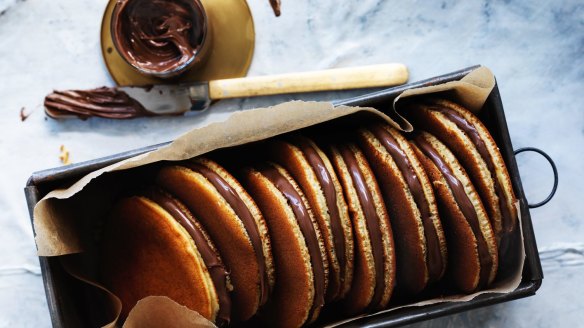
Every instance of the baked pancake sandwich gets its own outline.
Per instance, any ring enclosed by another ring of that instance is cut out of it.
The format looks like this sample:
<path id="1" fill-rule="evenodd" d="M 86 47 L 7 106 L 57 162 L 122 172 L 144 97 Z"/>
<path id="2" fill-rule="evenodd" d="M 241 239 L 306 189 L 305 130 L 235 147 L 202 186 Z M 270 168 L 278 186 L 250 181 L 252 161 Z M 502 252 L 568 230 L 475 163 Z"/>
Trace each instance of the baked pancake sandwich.
<path id="1" fill-rule="evenodd" d="M 449 148 L 459 160 L 476 188 L 485 207 L 492 224 L 495 235 L 504 255 L 508 236 L 513 231 L 517 225 L 517 214 L 515 206 L 516 199 L 505 163 L 495 142 L 487 129 L 475 115 L 463 107 L 451 101 L 440 99 L 430 99 L 423 102 L 408 112 L 414 119 L 415 125 L 433 134 Z"/>
<path id="2" fill-rule="evenodd" d="M 225 263 L 230 270 L 233 287 L 233 319 L 239 321 L 250 319 L 268 299 L 274 283 L 274 268 L 267 226 L 259 209 L 253 200 L 234 177 L 218 164 L 206 158 L 197 158 L 177 165 L 167 166 L 161 169 L 156 177 L 157 183 L 183 202 L 198 219 L 215 242 Z"/>
<path id="3" fill-rule="evenodd" d="M 342 184 L 351 217 L 354 233 L 355 251 L 354 270 L 352 286 L 344 300 L 346 310 L 349 315 L 366 311 L 371 312 L 385 308 L 389 301 L 395 285 L 396 265 L 393 236 L 387 211 L 384 205 L 380 191 L 372 171 L 363 154 L 354 144 L 338 144 L 330 147 L 330 159 Z"/>
<path id="4" fill-rule="evenodd" d="M 446 233 L 449 255 L 448 277 L 454 286 L 464 292 L 469 293 L 488 286 L 496 276 L 498 264 L 498 251 L 494 233 L 485 209 L 467 174 L 450 150 L 434 136 L 426 132 L 422 132 L 413 139 L 413 147 L 426 170 L 434 188 L 441 212 L 441 216 Z"/>
<path id="5" fill-rule="evenodd" d="M 313 322 L 318 316 L 325 302 L 325 295 L 328 277 L 328 263 L 322 235 L 312 211 L 301 189 L 288 172 L 282 167 L 273 163 L 266 163 L 253 168 L 244 169 L 242 181 L 257 203 L 265 217 L 269 228 L 276 271 L 276 284 L 272 295 L 262 315 L 269 326 L 288 327 L 298 327 Z"/>
<path id="6" fill-rule="evenodd" d="M 390 215 L 396 246 L 398 285 L 401 294 L 408 295 L 414 295 L 420 292 L 430 283 L 440 280 L 446 271 L 447 263 L 447 250 L 445 237 L 431 183 L 426 174 L 422 165 L 407 141 L 400 132 L 386 124 L 375 124 L 358 132 L 359 140 L 363 150 L 380 184 L 383 196 Z"/>
<path id="7" fill-rule="evenodd" d="M 164 191 L 152 189 L 139 196 L 127 197 L 119 201 L 104 228 L 101 267 L 101 276 L 105 286 L 121 299 L 122 305 L 121 320 L 125 319 L 129 312 L 140 299 L 149 296 L 167 296 L 182 305 L 194 310 L 220 327 L 229 324 L 231 308 L 229 291 L 230 287 L 227 271 L 217 250 L 209 237 L 195 218 L 184 205 Z"/>
<path id="8" fill-rule="evenodd" d="M 313 141 L 297 134 L 284 140 L 278 140 L 270 143 L 270 154 L 272 158 L 289 172 L 302 189 L 314 214 L 324 239 L 329 265 L 329 280 L 326 298 L 327 302 L 342 298 L 346 295 L 351 285 L 353 272 L 353 242 L 352 229 L 347 205 L 344 199 L 342 187 L 327 156 Z"/>

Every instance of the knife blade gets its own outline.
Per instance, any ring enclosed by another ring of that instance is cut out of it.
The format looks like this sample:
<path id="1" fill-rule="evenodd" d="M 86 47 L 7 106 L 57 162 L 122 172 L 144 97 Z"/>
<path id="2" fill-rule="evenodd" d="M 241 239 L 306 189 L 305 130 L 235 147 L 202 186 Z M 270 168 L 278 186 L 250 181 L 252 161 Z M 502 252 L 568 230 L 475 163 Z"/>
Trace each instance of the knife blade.
<path id="1" fill-rule="evenodd" d="M 56 91 L 44 98 L 46 113 L 53 118 L 76 116 L 84 118 L 94 116 L 113 118 L 127 118 L 152 115 L 173 115 L 182 114 L 192 110 L 200 111 L 208 108 L 212 101 L 224 99 L 307 92 L 328 91 L 393 86 L 405 83 L 408 79 L 408 71 L 404 64 L 392 63 L 385 64 L 276 75 L 217 80 L 189 84 L 169 85 L 157 85 L 145 87 L 127 86 L 112 88 L 103 88 L 81 91 Z"/>

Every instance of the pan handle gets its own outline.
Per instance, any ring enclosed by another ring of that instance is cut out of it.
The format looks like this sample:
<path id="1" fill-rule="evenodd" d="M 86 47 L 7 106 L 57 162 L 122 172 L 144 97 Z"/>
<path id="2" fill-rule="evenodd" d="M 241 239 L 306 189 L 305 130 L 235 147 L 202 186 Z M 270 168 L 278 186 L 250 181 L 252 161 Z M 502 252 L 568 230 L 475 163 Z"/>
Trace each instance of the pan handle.
<path id="1" fill-rule="evenodd" d="M 542 201 L 535 204 L 528 204 L 528 208 L 535 208 L 540 207 L 548 203 L 554 196 L 557 190 L 558 182 L 559 178 L 558 177 L 558 172 L 555 164 L 551 157 L 546 153 L 538 148 L 530 147 L 524 147 L 514 151 L 514 154 L 517 155 L 523 152 L 530 151 L 538 153 L 544 157 L 548 161 L 552 168 L 554 177 L 554 183 L 551 191 L 549 195 Z"/>

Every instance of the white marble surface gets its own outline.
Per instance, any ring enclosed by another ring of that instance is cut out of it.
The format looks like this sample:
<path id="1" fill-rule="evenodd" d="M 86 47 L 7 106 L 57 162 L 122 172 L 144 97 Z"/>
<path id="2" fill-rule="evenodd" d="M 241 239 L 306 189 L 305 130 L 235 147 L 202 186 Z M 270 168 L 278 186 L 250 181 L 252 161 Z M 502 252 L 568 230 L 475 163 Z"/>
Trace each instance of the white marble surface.
<path id="1" fill-rule="evenodd" d="M 250 75 L 258 75 L 388 62 L 404 62 L 410 67 L 412 82 L 480 63 L 491 68 L 497 77 L 514 147 L 537 146 L 548 152 L 556 161 L 560 174 L 560 186 L 556 197 L 549 205 L 531 211 L 546 278 L 537 296 L 422 323 L 420 327 L 465 326 L 572 327 L 584 325 L 584 206 L 582 200 L 584 148 L 584 3 L 580 1 L 384 1 L 284 0 L 281 19 L 273 18 L 266 0 L 249 0 L 255 20 L 257 43 Z M 177 118 L 154 118 L 120 121 L 97 119 L 60 122 L 45 119 L 41 104 L 44 96 L 54 88 L 88 88 L 112 84 L 99 55 L 99 24 L 106 0 L 0 0 L 0 169 L 2 173 L 0 187 L 0 327 L 47 327 L 50 323 L 28 213 L 22 190 L 28 177 L 34 171 L 59 165 L 59 146 L 63 144 L 71 151 L 72 161 L 78 162 L 169 140 L 193 127 L 223 119 L 234 110 L 256 106 L 258 102 L 236 100 L 220 103 L 205 115 Z M 528 198 L 534 201 L 543 198 L 551 186 L 551 171 L 543 160 L 534 155 L 524 154 L 518 160 Z M 33 114 L 22 123 L 19 116 L 21 106 Z M 287 96 L 259 102 L 263 104 L 293 98 Z M 337 95 L 319 96 L 330 99 Z"/>

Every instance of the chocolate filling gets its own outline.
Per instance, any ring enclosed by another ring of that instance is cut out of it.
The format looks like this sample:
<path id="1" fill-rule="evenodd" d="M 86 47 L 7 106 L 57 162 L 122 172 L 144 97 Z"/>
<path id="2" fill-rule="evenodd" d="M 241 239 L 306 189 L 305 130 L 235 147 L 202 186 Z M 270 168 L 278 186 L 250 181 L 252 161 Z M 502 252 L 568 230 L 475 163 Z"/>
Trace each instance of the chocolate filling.
<path id="1" fill-rule="evenodd" d="M 193 60 L 196 53 L 203 43 L 205 36 L 205 16 L 198 4 L 191 0 L 128 0 L 119 2 L 119 10 L 114 12 L 112 28 L 112 35 L 119 50 L 127 60 L 137 67 L 156 72 L 168 72 L 183 67 Z"/>
<path id="2" fill-rule="evenodd" d="M 256 223 L 249 209 L 234 189 L 220 176 L 216 172 L 201 164 L 192 162 L 190 163 L 183 163 L 183 165 L 196 172 L 204 176 L 215 188 L 219 193 L 227 202 L 235 212 L 243 224 L 250 238 L 258 264 L 260 281 L 260 305 L 264 305 L 268 297 L 267 275 L 266 270 L 265 260 L 262 247 L 262 243 Z"/>
<path id="3" fill-rule="evenodd" d="M 432 145 L 421 136 L 415 137 L 415 142 L 424 153 L 424 154 L 430 158 L 441 172 L 454 196 L 455 200 L 464 216 L 469 224 L 477 241 L 477 248 L 479 256 L 480 266 L 480 272 L 478 288 L 481 288 L 487 284 L 493 263 L 485 238 L 480 227 L 478 216 L 474 207 L 461 182 L 456 177 L 452 171 Z"/>
<path id="4" fill-rule="evenodd" d="M 429 204 L 427 200 L 421 183 L 413 167 L 406 154 L 401 148 L 395 139 L 390 133 L 380 126 L 374 126 L 369 129 L 381 143 L 394 160 L 406 182 L 417 206 L 420 211 L 427 247 L 427 264 L 429 272 L 430 281 L 434 281 L 438 279 L 442 273 L 444 264 L 442 256 L 441 249 L 436 229 L 432 221 Z"/>
<path id="5" fill-rule="evenodd" d="M 282 193 L 287 200 L 288 204 L 292 209 L 305 241 L 310 255 L 310 259 L 314 276 L 314 285 L 315 293 L 312 307 L 309 312 L 308 318 L 311 318 L 315 310 L 324 305 L 325 281 L 325 272 L 317 235 L 307 209 L 299 193 L 283 174 L 279 172 L 276 168 L 270 165 L 263 165 L 258 171 L 264 176 Z"/>
<path id="6" fill-rule="evenodd" d="M 341 274 L 341 280 L 343 280 L 345 271 L 346 262 L 345 253 L 346 249 L 345 246 L 344 231 L 341 223 L 341 219 L 337 203 L 337 193 L 330 174 L 322 159 L 309 141 L 299 138 L 295 140 L 295 144 L 301 149 L 310 165 L 315 173 L 325 196 L 329 215 L 330 215 L 330 223 L 333 239 Z"/>
<path id="7" fill-rule="evenodd" d="M 375 279 L 376 283 L 374 289 L 374 294 L 367 310 L 372 310 L 380 303 L 385 288 L 384 261 L 383 249 L 384 249 L 380 224 L 381 219 L 377 214 L 374 201 L 365 179 L 360 169 L 356 158 L 352 150 L 346 145 L 339 145 L 338 149 L 348 169 L 359 199 L 360 204 L 364 214 L 367 228 L 371 243 L 371 250 L 373 254 L 375 273 Z"/>
<path id="8" fill-rule="evenodd" d="M 443 114 L 458 126 L 471 140 L 486 164 L 491 174 L 492 180 L 493 178 L 495 192 L 498 198 L 498 205 L 501 211 L 502 219 L 502 226 L 503 232 L 510 232 L 513 228 L 511 225 L 513 217 L 505 202 L 505 195 L 500 184 L 498 182 L 495 165 L 486 145 L 483 140 L 480 134 L 473 125 L 469 122 L 458 112 L 449 108 L 437 107 L 432 109 L 437 111 Z"/>
<path id="9" fill-rule="evenodd" d="M 44 104 L 47 115 L 53 118 L 60 118 L 75 115 L 83 119 L 93 116 L 106 118 L 123 119 L 131 118 L 141 116 L 149 116 L 153 114 L 145 109 L 141 104 L 124 92 L 114 88 L 102 87 L 97 89 L 85 90 L 55 91 L 45 97 Z"/>
<path id="10" fill-rule="evenodd" d="M 198 226 L 192 222 L 193 219 L 187 209 L 165 192 L 157 189 L 150 189 L 145 196 L 156 203 L 169 213 L 189 234 L 194 241 L 197 248 L 211 276 L 219 301 L 219 308 L 215 322 L 217 326 L 221 327 L 229 324 L 230 320 L 231 304 L 226 285 L 226 281 L 228 273 L 219 256 L 211 247 Z"/>

